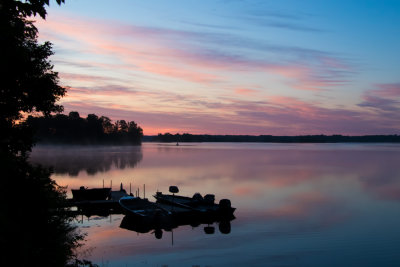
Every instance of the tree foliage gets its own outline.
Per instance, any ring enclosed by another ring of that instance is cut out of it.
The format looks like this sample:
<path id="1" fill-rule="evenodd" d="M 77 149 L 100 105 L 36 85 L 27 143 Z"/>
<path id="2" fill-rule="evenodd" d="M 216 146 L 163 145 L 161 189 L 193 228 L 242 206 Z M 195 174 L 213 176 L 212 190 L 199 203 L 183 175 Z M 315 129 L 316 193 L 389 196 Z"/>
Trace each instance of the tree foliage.
<path id="1" fill-rule="evenodd" d="M 24 124 L 20 123 L 23 118 L 24 114 L 37 113 L 48 115 L 53 112 L 62 111 L 62 107 L 56 103 L 65 93 L 65 89 L 58 84 L 58 74 L 54 70 L 49 58 L 53 53 L 49 41 L 39 45 L 37 39 L 38 31 L 30 17 L 38 15 L 45 20 L 46 14 L 46 8 L 49 4 L 49 0 L 0 0 L 0 47 L 1 51 L 0 70 L 0 162 L 2 185 L 0 189 L 0 206 L 1 210 L 0 229 L 0 244 L 2 248 L 2 254 L 0 258 L 0 266 L 68 266 L 91 265 L 91 263 L 79 260 L 76 255 L 76 250 L 80 245 L 84 236 L 76 232 L 76 228 L 70 224 L 71 218 L 66 211 L 62 208 L 66 198 L 64 189 L 59 187 L 50 177 L 50 170 L 29 164 L 27 158 L 32 146 L 32 133 Z M 57 0 L 58 5 L 65 0 Z"/>
<path id="2" fill-rule="evenodd" d="M 34 130 L 36 139 L 40 143 L 84 144 L 111 144 L 115 145 L 120 144 L 131 144 L 136 145 L 140 144 L 143 136 L 143 130 L 133 121 L 118 120 L 113 124 L 111 119 L 105 116 L 98 117 L 96 114 L 88 114 L 86 118 L 80 117 L 79 112 L 73 111 L 68 114 L 70 115 L 59 114 L 51 116 L 41 117 L 37 117 L 29 116 L 26 123 Z"/>
<path id="3" fill-rule="evenodd" d="M 324 135 L 314 135 L 292 136 L 283 136 L 261 135 L 257 136 L 247 135 L 210 135 L 204 134 L 196 135 L 187 133 L 181 134 L 173 134 L 169 133 L 161 134 L 161 133 L 156 136 L 146 138 L 146 141 L 171 142 L 248 142 L 271 143 L 348 143 L 352 142 L 371 143 L 389 143 L 400 142 L 400 135 L 377 135 L 355 136 L 331 135 L 332 136 Z"/>
<path id="4" fill-rule="evenodd" d="M 16 126 L 25 113 L 38 112 L 48 115 L 52 112 L 57 112 L 62 111 L 62 106 L 55 103 L 66 93 L 66 89 L 58 84 L 58 73 L 53 70 L 53 66 L 48 58 L 53 54 L 51 47 L 51 43 L 47 42 L 40 44 L 37 42 L 38 31 L 29 17 L 38 15 L 44 19 L 47 15 L 45 6 L 50 4 L 48 0 L 30 0 L 24 1 L 2 0 L 0 6 L 0 47 L 2 54 L 2 58 L 0 62 L 1 70 L 0 97 L 0 131 L 1 136 L 0 145 L 1 149 L 15 153 L 23 153 L 30 149 L 32 144 L 31 139 L 27 136 L 18 140 L 14 137 L 22 135 L 17 131 L 25 132 L 22 126 Z M 58 5 L 65 1 L 57 0 Z"/>

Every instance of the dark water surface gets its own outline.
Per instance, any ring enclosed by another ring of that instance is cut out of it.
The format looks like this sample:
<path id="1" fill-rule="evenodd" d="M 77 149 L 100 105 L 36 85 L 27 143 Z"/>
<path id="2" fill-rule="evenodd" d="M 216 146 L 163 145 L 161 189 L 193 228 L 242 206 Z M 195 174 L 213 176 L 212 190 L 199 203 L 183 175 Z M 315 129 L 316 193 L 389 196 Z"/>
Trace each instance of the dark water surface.
<path id="1" fill-rule="evenodd" d="M 215 194 L 217 202 L 223 198 L 229 198 L 237 209 L 229 234 L 222 234 L 214 222 L 215 234 L 205 234 L 203 225 L 196 227 L 186 225 L 163 233 L 162 239 L 156 239 L 153 231 L 142 234 L 120 228 L 123 215 L 114 215 L 106 217 L 93 216 L 78 223 L 83 231 L 88 233 L 85 249 L 89 259 L 102 266 L 400 266 L 400 145 L 388 144 L 255 144 L 207 143 L 184 145 L 144 143 L 142 147 L 37 147 L 32 154 L 32 162 L 55 166 L 54 178 L 58 184 L 74 188 L 83 185 L 89 187 L 102 187 L 103 180 L 108 187 L 112 180 L 114 190 L 118 189 L 121 181 L 128 191 L 131 182 L 133 192 L 139 187 L 141 196 L 146 183 L 146 197 L 154 201 L 152 196 L 157 190 L 167 192 L 169 185 L 177 185 L 182 195 L 192 196 L 195 192 Z"/>

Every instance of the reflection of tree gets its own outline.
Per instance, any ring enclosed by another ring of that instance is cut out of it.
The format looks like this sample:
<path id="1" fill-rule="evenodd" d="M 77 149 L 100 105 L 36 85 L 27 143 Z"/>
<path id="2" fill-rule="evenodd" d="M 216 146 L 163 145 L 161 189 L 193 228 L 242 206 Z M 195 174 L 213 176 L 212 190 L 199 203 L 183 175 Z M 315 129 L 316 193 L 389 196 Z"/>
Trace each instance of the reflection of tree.
<path id="1" fill-rule="evenodd" d="M 128 168 L 134 168 L 143 158 L 141 146 L 121 146 L 117 147 L 101 146 L 95 147 L 79 146 L 75 147 L 51 146 L 39 146 L 34 149 L 30 159 L 32 163 L 39 164 L 48 167 L 53 167 L 56 174 L 68 174 L 71 176 L 77 176 L 80 171 L 85 171 L 90 175 L 94 175 L 99 172 L 106 172 L 113 168 L 123 169 Z"/>

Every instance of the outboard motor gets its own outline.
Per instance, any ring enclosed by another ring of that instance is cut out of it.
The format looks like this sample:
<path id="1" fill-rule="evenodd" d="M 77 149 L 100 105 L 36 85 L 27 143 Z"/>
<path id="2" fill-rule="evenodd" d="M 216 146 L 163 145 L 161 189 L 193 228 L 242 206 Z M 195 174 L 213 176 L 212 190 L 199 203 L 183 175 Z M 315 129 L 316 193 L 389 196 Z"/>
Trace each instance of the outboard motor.
<path id="1" fill-rule="evenodd" d="M 204 200 L 203 199 L 202 195 L 199 193 L 195 193 L 192 198 L 194 199 L 192 200 L 200 201 Z"/>
<path id="2" fill-rule="evenodd" d="M 169 188 L 169 192 L 175 194 L 175 193 L 179 193 L 179 190 L 177 186 L 170 186 Z"/>
<path id="3" fill-rule="evenodd" d="M 209 204 L 214 204 L 215 200 L 215 195 L 211 194 L 208 194 L 204 196 L 204 201 Z"/>
<path id="4" fill-rule="evenodd" d="M 221 199 L 219 203 L 219 209 L 221 210 L 225 210 L 227 211 L 231 209 L 231 201 L 228 199 Z"/>

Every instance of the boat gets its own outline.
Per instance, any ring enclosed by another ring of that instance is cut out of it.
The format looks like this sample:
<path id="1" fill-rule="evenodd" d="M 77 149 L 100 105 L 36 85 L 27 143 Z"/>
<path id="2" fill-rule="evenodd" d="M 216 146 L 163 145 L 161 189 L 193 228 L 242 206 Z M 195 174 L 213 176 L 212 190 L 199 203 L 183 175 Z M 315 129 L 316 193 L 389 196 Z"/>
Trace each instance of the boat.
<path id="1" fill-rule="evenodd" d="M 129 196 L 125 196 L 119 199 L 119 203 L 122 208 L 127 216 L 138 218 L 142 219 L 147 218 L 151 220 L 158 219 L 170 215 L 168 211 L 160 207 L 155 203 L 151 202 L 147 199 L 143 199 L 138 197 Z"/>
<path id="2" fill-rule="evenodd" d="M 158 203 L 163 203 L 175 206 L 189 209 L 193 211 L 201 212 L 206 213 L 218 213 L 222 215 L 232 215 L 236 209 L 231 206 L 231 201 L 228 199 L 221 199 L 217 205 L 215 202 L 215 196 L 212 194 L 208 194 L 203 197 L 200 193 L 196 193 L 191 197 L 176 195 L 174 194 L 179 192 L 179 189 L 175 186 L 170 186 L 169 191 L 173 194 L 164 194 L 161 192 L 157 192 L 154 196 Z"/>
<path id="3" fill-rule="evenodd" d="M 84 201 L 101 200 L 105 200 L 109 198 L 110 196 L 111 188 L 95 188 L 89 189 L 82 186 L 78 189 L 71 189 L 74 201 Z"/>

